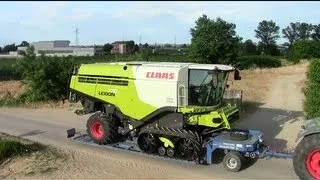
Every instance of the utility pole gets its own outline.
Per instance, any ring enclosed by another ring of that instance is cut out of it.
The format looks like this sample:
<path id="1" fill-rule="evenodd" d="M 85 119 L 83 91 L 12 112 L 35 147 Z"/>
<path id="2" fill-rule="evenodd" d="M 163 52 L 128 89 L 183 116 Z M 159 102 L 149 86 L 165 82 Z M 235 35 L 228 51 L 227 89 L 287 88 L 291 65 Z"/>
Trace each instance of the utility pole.
<path id="1" fill-rule="evenodd" d="M 139 34 L 139 46 L 141 43 L 141 34 Z"/>
<path id="2" fill-rule="evenodd" d="M 176 34 L 174 34 L 174 48 L 176 48 Z"/>
<path id="3" fill-rule="evenodd" d="M 76 33 L 76 37 L 75 44 L 77 46 L 79 46 L 79 42 L 78 37 L 79 30 L 80 29 L 76 28 L 75 33 Z"/>

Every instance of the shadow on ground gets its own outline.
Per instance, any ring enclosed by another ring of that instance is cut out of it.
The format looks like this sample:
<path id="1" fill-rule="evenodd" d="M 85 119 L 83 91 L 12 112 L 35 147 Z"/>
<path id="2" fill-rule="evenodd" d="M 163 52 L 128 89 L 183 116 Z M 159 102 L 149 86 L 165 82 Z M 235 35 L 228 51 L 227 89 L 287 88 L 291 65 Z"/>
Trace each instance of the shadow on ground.
<path id="1" fill-rule="evenodd" d="M 282 139 L 276 138 L 283 130 L 285 124 L 292 124 L 303 119 L 304 115 L 302 111 L 294 111 L 279 109 L 270 108 L 266 107 L 261 103 L 251 102 L 244 102 L 247 104 L 243 108 L 244 115 L 242 116 L 242 120 L 238 123 L 237 127 L 242 128 L 247 128 L 260 130 L 264 132 L 264 137 L 269 146 L 273 146 L 278 149 L 283 149 L 287 147 L 287 139 L 291 138 L 288 133 L 288 138 Z M 298 132 L 293 132 L 289 134 L 297 135 Z"/>
<path id="2" fill-rule="evenodd" d="M 31 136 L 37 135 L 40 134 L 45 133 L 45 131 L 37 130 L 32 130 L 34 131 L 29 131 L 29 132 L 18 135 L 18 137 Z"/>

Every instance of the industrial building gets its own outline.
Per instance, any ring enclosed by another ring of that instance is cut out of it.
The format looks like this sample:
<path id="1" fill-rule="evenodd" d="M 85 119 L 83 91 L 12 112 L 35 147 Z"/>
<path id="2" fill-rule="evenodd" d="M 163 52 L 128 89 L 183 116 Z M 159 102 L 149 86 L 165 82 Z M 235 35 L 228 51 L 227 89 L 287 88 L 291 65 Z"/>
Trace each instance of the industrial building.
<path id="1" fill-rule="evenodd" d="M 102 49 L 101 47 L 85 46 L 70 46 L 70 41 L 66 40 L 56 40 L 54 41 L 40 41 L 32 43 L 34 47 L 34 52 L 37 56 L 38 55 L 44 54 L 48 56 L 70 56 L 68 55 L 75 56 L 93 56 L 97 54 L 98 51 L 99 53 Z M 26 51 L 26 47 L 18 47 L 18 51 L 23 50 L 21 51 Z"/>
<path id="2" fill-rule="evenodd" d="M 70 56 L 68 55 L 77 56 L 94 56 L 97 49 L 98 48 L 92 47 L 72 46 L 70 46 L 70 41 L 66 40 L 56 40 L 54 41 L 44 41 L 34 42 L 33 44 L 35 51 L 36 54 L 39 55 L 43 53 L 44 54 L 50 56 Z"/>

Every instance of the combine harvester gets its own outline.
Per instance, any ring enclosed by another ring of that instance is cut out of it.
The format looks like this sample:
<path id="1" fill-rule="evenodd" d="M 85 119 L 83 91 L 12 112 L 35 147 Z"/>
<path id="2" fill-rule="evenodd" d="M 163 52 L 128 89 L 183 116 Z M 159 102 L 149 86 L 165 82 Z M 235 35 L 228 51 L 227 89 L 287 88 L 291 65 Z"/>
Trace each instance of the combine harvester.
<path id="1" fill-rule="evenodd" d="M 294 154 L 273 152 L 263 144 L 263 132 L 257 130 L 235 129 L 235 124 L 240 120 L 238 106 L 223 102 L 223 97 L 227 84 L 229 73 L 234 72 L 233 80 L 241 80 L 238 70 L 230 66 L 218 64 L 179 63 L 157 62 L 116 62 L 114 63 L 106 63 L 84 64 L 75 70 L 70 83 L 70 102 L 74 103 L 81 102 L 83 109 L 75 111 L 77 115 L 92 114 L 87 121 L 87 134 L 82 134 L 74 129 L 67 130 L 68 138 L 73 137 L 73 139 L 93 145 L 102 145 L 113 148 L 142 152 L 142 153 L 204 164 L 212 164 L 212 156 L 219 149 L 224 151 L 223 165 L 228 171 L 238 172 L 248 160 L 260 157 L 272 156 L 282 158 L 292 158 Z"/>

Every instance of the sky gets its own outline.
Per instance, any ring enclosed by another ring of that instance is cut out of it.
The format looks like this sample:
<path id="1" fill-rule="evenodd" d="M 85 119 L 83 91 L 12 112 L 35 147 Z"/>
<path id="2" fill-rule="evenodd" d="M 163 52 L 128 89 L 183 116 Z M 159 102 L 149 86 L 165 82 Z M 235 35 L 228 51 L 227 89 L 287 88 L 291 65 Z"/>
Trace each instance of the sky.
<path id="1" fill-rule="evenodd" d="M 221 1 L 154 1 L 79 1 L 15 1 L 0 1 L 0 46 L 12 43 L 20 44 L 23 39 L 29 42 L 48 40 L 71 40 L 71 45 L 75 45 L 75 32 L 76 26 L 79 30 L 79 45 L 89 45 L 111 43 L 118 40 L 133 40 L 137 43 L 140 42 L 139 38 L 141 35 L 141 43 L 146 43 L 150 44 L 159 43 L 174 43 L 175 38 L 177 44 L 187 43 L 191 42 L 190 28 L 195 27 L 195 22 L 201 15 L 205 14 L 212 19 L 219 17 L 230 23 L 236 23 L 236 33 L 245 40 L 250 39 L 257 43 L 254 30 L 257 28 L 259 22 L 263 20 L 274 20 L 281 29 L 289 25 L 290 22 L 305 22 L 315 24 L 320 24 L 320 2 L 314 1 Z M 286 42 L 286 39 L 281 38 L 278 43 Z"/>

